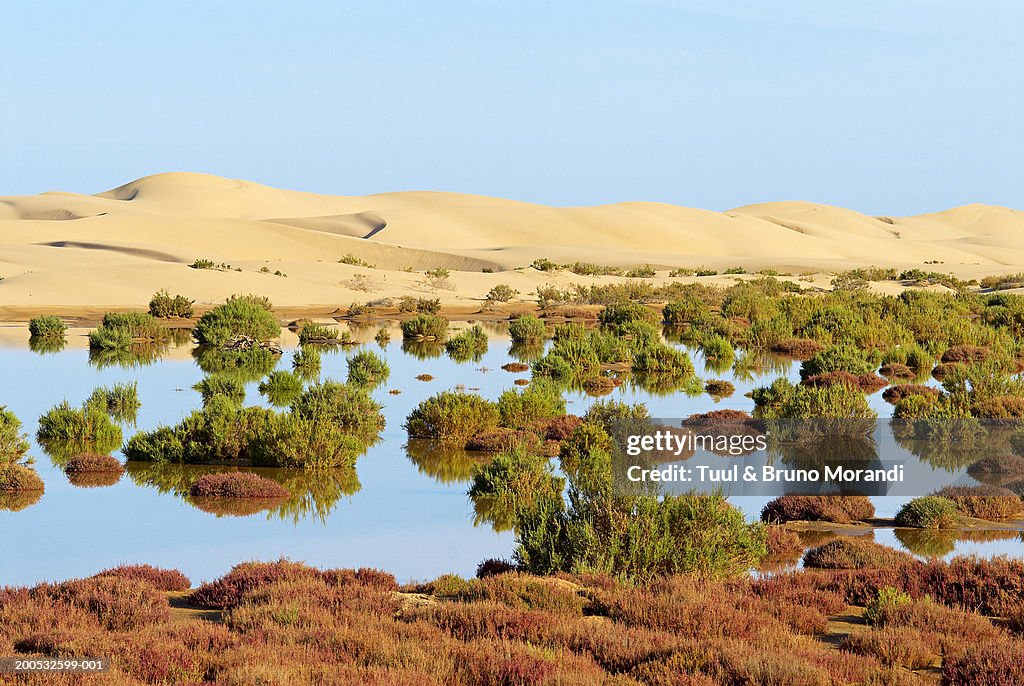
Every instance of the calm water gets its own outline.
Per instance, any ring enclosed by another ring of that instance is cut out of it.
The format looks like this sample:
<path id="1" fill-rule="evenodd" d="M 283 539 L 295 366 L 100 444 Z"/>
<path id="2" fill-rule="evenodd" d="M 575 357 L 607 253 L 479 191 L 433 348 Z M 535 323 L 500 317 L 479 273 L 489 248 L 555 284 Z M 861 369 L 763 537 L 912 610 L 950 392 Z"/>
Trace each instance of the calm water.
<path id="1" fill-rule="evenodd" d="M 383 405 L 388 428 L 357 464 L 357 479 L 341 479 L 336 483 L 303 484 L 301 473 L 287 476 L 301 496 L 275 511 L 236 516 L 206 512 L 179 495 L 189 471 L 134 463 L 127 474 L 112 486 L 85 488 L 72 485 L 61 469 L 34 443 L 32 453 L 47 490 L 39 501 L 19 511 L 0 510 L 0 585 L 23 584 L 87 575 L 120 563 L 145 563 L 182 569 L 195 582 L 218 577 L 239 561 L 285 557 L 324 567 L 378 567 L 392 572 L 402 580 L 433 578 L 448 571 L 470 576 L 481 559 L 511 556 L 513 535 L 478 522 L 466 491 L 474 459 L 417 446 L 410 448 L 401 424 L 416 404 L 438 391 L 460 385 L 493 400 L 517 378 L 529 378 L 499 369 L 510 360 L 508 340 L 499 326 L 493 326 L 489 350 L 480 361 L 457 364 L 443 355 L 423 360 L 403 351 L 398 328 L 392 328 L 392 341 L 383 352 L 373 340 L 361 344 L 384 355 L 391 369 L 391 379 L 373 394 Z M 0 401 L 16 413 L 32 436 L 39 416 L 64 399 L 77 406 L 97 386 L 137 380 L 142 404 L 136 427 L 125 429 L 125 436 L 175 422 L 201 405 L 199 394 L 190 387 L 204 376 L 185 346 L 171 349 L 156 363 L 129 369 L 91 365 L 79 331 L 70 332 L 68 349 L 43 356 L 28 349 L 25 330 L 6 329 L 0 337 Z M 678 417 L 725 407 L 751 411 L 754 403 L 743 394 L 782 375 L 797 379 L 798 364 L 786 363 L 745 376 L 704 371 L 701 357 L 691 351 L 701 377 L 731 379 L 737 393 L 718 403 L 708 395 L 690 396 L 680 393 L 658 396 L 623 385 L 607 397 L 647 404 L 653 416 Z M 1017 534 L 998 534 L 995 540 L 912 541 L 910 548 L 939 555 L 961 552 L 1023 556 L 1022 544 Z M 323 356 L 322 378 L 345 379 L 346 357 L 358 348 L 350 347 Z M 733 500 L 753 520 L 769 498 L 746 497 Z M 893 517 L 904 498 L 874 498 L 879 517 Z M 582 415 L 594 399 L 580 393 L 568 393 L 569 412 Z M 875 541 L 905 548 L 893 530 L 876 530 Z M 286 350 L 278 368 L 289 369 L 295 336 L 285 335 Z M 892 411 L 877 392 L 869 399 L 883 417 Z M 253 382 L 247 388 L 249 404 L 264 403 Z M 353 331 L 358 341 L 371 338 L 377 328 Z M 417 381 L 420 374 L 432 374 L 432 382 Z"/>

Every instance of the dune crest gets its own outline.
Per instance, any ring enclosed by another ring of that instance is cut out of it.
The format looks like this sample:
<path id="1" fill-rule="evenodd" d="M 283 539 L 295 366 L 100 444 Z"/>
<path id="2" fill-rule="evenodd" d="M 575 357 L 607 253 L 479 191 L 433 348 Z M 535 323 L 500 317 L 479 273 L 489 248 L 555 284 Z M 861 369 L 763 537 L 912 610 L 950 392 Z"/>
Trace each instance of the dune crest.
<path id="1" fill-rule="evenodd" d="M 969 205 L 912 217 L 870 216 L 839 207 L 796 201 L 760 203 L 718 212 L 650 202 L 626 202 L 590 207 L 556 207 L 460 193 L 409 191 L 356 196 L 314 194 L 206 174 L 176 172 L 147 176 L 95 195 L 51 191 L 40 195 L 0 197 L 0 291 L 5 306 L 143 306 L 156 289 L 166 287 L 208 304 L 240 291 L 264 292 L 281 304 L 339 306 L 386 296 L 434 292 L 424 281 L 424 269 L 452 269 L 452 289 L 434 289 L 441 299 L 472 305 L 495 283 L 508 283 L 526 294 L 542 283 L 568 284 L 595 280 L 565 272 L 540 272 L 523 268 L 542 256 L 558 262 L 585 262 L 626 267 L 647 264 L 664 269 L 698 266 L 833 272 L 857 266 L 923 267 L 967 277 L 1024 270 L 1024 212 L 1002 207 Z M 197 258 L 231 266 L 220 271 L 189 268 Z"/>

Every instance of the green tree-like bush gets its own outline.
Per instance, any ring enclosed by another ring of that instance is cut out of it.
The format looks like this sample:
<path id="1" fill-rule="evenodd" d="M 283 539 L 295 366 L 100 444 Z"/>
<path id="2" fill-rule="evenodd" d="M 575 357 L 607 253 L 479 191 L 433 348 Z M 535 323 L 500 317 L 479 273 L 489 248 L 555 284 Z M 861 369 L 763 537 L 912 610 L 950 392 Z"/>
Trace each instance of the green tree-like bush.
<path id="1" fill-rule="evenodd" d="M 222 346 L 243 337 L 247 337 L 260 341 L 267 341 L 280 335 L 280 327 L 270 308 L 270 303 L 260 296 L 248 296 L 234 296 L 225 303 L 210 310 L 201 317 L 194 330 L 193 334 L 200 345 Z"/>
<path id="2" fill-rule="evenodd" d="M 245 386 L 239 379 L 222 374 L 213 374 L 204 378 L 195 384 L 192 388 L 201 394 L 203 405 L 206 406 L 216 396 L 222 396 L 240 407 L 245 402 Z"/>
<path id="3" fill-rule="evenodd" d="M 104 350 L 126 349 L 134 343 L 153 343 L 165 341 L 170 337 L 168 330 L 162 326 L 158 320 L 149 313 L 133 312 L 115 312 L 105 314 L 100 327 L 89 334 L 90 348 Z"/>
<path id="4" fill-rule="evenodd" d="M 191 318 L 194 314 L 193 301 L 181 295 L 172 295 L 166 289 L 162 289 L 154 294 L 149 303 L 149 314 L 158 318 Z"/>
<path id="5" fill-rule="evenodd" d="M 353 355 L 347 359 L 347 367 L 348 373 L 347 380 L 349 384 L 374 388 L 385 382 L 390 374 L 389 366 L 383 358 L 371 351 L 365 350 Z"/>

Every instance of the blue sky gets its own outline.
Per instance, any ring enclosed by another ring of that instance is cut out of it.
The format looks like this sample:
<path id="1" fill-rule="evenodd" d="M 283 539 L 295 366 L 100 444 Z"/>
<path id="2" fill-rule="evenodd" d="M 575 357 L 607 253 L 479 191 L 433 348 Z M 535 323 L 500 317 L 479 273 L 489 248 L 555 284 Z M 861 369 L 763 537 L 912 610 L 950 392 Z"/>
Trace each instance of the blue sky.
<path id="1" fill-rule="evenodd" d="M 34 193 L 52 189 L 94 193 L 146 174 L 176 170 L 201 171 L 305 190 L 348 195 L 418 188 L 470 192 L 562 205 L 648 200 L 719 209 L 768 200 L 799 199 L 843 205 L 873 214 L 911 214 L 975 201 L 1024 208 L 1024 93 L 1022 87 L 1024 5 L 1017 0 L 649 0 L 401 2 L 332 1 L 27 2 L 0 0 L 5 23 L 0 39 L 0 194 Z"/>

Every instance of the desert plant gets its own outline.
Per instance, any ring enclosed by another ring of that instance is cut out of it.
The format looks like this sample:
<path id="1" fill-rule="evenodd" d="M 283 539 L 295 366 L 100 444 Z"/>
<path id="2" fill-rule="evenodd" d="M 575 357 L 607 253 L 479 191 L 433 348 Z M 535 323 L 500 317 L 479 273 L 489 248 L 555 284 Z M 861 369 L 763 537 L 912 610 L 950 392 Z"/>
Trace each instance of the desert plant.
<path id="1" fill-rule="evenodd" d="M 320 374 L 321 366 L 321 354 L 319 350 L 314 347 L 307 347 L 297 350 L 294 354 L 292 360 L 292 365 L 293 369 L 301 378 L 306 379 L 316 378 Z"/>
<path id="2" fill-rule="evenodd" d="M 21 432 L 22 424 L 16 415 L 5 406 L 0 406 L 0 464 L 12 464 L 20 461 L 28 451 L 30 446 L 27 440 L 27 436 Z"/>
<path id="3" fill-rule="evenodd" d="M 537 380 L 521 392 L 510 389 L 505 391 L 500 395 L 497 405 L 501 426 L 510 428 L 523 429 L 530 427 L 540 420 L 552 419 L 565 414 L 566 403 L 557 387 L 552 384 Z"/>
<path id="4" fill-rule="evenodd" d="M 348 374 L 347 379 L 348 383 L 361 386 L 375 387 L 385 382 L 389 376 L 390 370 L 387 364 L 382 358 L 371 351 L 361 351 L 347 359 Z"/>
<path id="5" fill-rule="evenodd" d="M 280 407 L 290 405 L 301 393 L 303 389 L 303 379 L 298 373 L 281 370 L 274 370 L 267 378 L 260 382 L 258 389 L 259 393 L 268 399 L 271 404 Z"/>
<path id="6" fill-rule="evenodd" d="M 543 321 L 531 315 L 522 315 L 511 321 L 509 325 L 509 333 L 513 341 L 519 343 L 534 343 L 543 341 L 546 337 L 546 328 Z"/>
<path id="7" fill-rule="evenodd" d="M 925 496 L 914 499 L 903 505 L 896 515 L 895 522 L 897 526 L 926 529 L 950 529 L 955 527 L 959 524 L 960 518 L 955 504 L 946 498 L 935 496 Z"/>
<path id="8" fill-rule="evenodd" d="M 35 339 L 60 338 L 64 336 L 66 331 L 66 326 L 62 319 L 58 317 L 50 315 L 43 315 L 31 319 L 29 323 L 30 336 Z"/>
<path id="9" fill-rule="evenodd" d="M 204 314 L 196 325 L 193 333 L 199 345 L 222 346 L 244 337 L 260 341 L 267 341 L 278 336 L 280 332 L 280 327 L 269 307 L 269 301 L 259 296 L 235 296 L 222 305 L 216 307 Z"/>
<path id="10" fill-rule="evenodd" d="M 783 523 L 791 521 L 825 521 L 839 523 L 848 523 L 865 520 L 874 516 L 875 508 L 867 496 L 843 496 L 837 495 L 815 496 L 785 495 L 774 499 L 764 506 L 761 513 L 761 520 L 765 522 Z"/>
<path id="11" fill-rule="evenodd" d="M 101 452 L 109 452 L 121 444 L 122 436 L 120 427 L 113 423 L 105 410 L 93 404 L 85 404 L 79 409 L 72 408 L 67 401 L 63 401 L 40 417 L 36 436 L 40 444 L 54 457 L 65 459 L 75 453 L 90 450 Z"/>
<path id="12" fill-rule="evenodd" d="M 194 315 L 193 301 L 181 295 L 172 295 L 166 289 L 162 289 L 154 294 L 149 303 L 149 314 L 158 318 L 190 318 Z"/>
<path id="13" fill-rule="evenodd" d="M 401 326 L 404 340 L 444 340 L 447 334 L 448 320 L 440 316 L 428 314 L 420 314 L 413 319 L 402 321 Z"/>
<path id="14" fill-rule="evenodd" d="M 100 327 L 89 334 L 90 348 L 106 350 L 121 349 L 126 348 L 135 342 L 157 342 L 165 340 L 169 337 L 169 332 L 161 325 L 157 319 L 148 313 L 131 312 L 105 314 Z"/>
<path id="15" fill-rule="evenodd" d="M 338 331 L 332 327 L 325 326 L 320 324 L 312 323 L 304 325 L 299 334 L 299 342 L 301 345 L 316 344 L 335 344 L 339 343 L 339 338 Z"/>
<path id="16" fill-rule="evenodd" d="M 499 412 L 496 405 L 478 396 L 450 391 L 445 391 L 429 398 L 418 405 L 407 418 L 404 427 L 412 438 L 431 438 L 454 444 L 465 445 L 469 438 L 478 433 L 495 428 L 499 421 Z"/>
<path id="17" fill-rule="evenodd" d="M 997 520 L 1010 518 L 1024 511 L 1024 504 L 1019 495 L 1008 489 L 990 485 L 970 486 L 948 486 L 936 492 L 935 495 L 945 498 L 952 502 L 959 512 L 967 516 L 980 519 Z"/>
<path id="18" fill-rule="evenodd" d="M 463 362 L 471 359 L 479 361 L 488 348 L 488 338 L 486 333 L 480 325 L 476 324 L 468 330 L 459 333 L 449 339 L 445 344 L 445 350 L 452 359 L 458 362 Z"/>
<path id="19" fill-rule="evenodd" d="M 493 302 L 507 302 L 519 295 L 519 291 L 506 284 L 498 284 L 491 288 L 486 296 L 486 300 Z"/>

